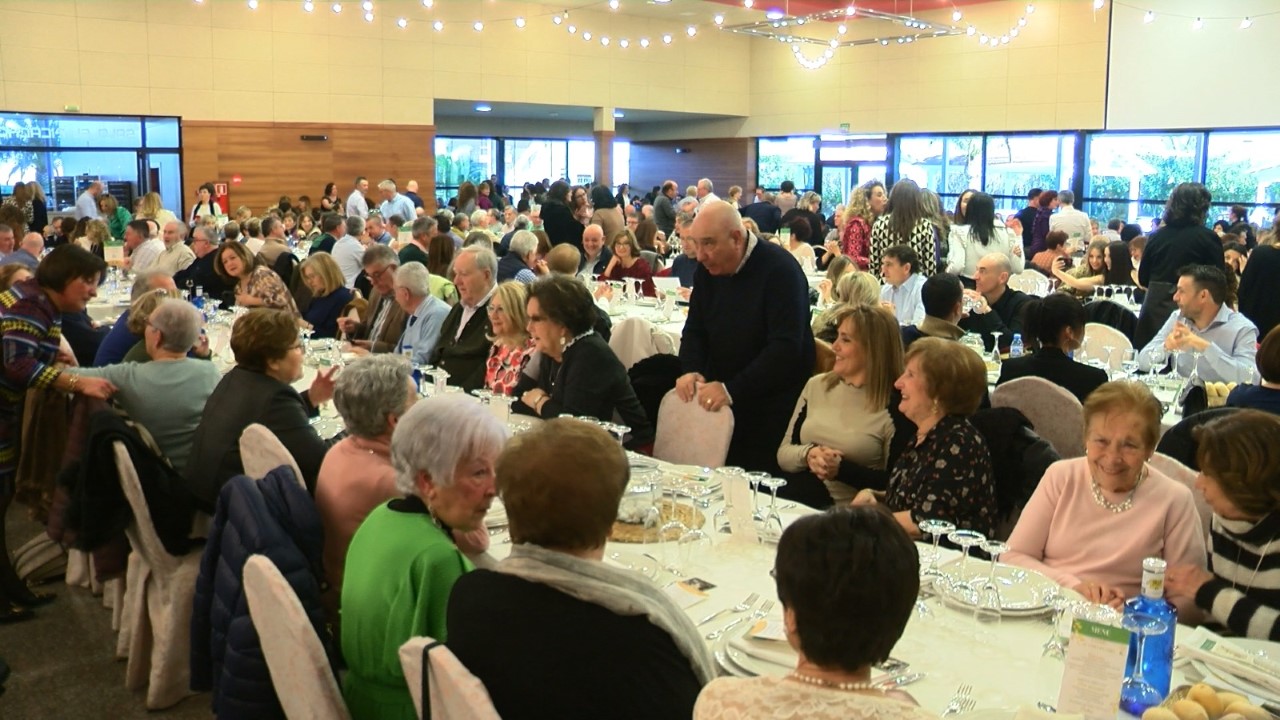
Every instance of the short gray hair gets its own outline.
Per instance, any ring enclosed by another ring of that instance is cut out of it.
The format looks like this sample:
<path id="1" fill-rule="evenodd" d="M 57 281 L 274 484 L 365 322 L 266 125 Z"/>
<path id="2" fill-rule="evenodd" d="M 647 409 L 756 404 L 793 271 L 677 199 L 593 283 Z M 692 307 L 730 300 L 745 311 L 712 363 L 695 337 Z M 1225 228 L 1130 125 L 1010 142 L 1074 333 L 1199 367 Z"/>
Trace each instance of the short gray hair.
<path id="1" fill-rule="evenodd" d="M 496 278 L 497 270 L 497 258 L 492 249 L 483 245 L 471 245 L 463 247 L 455 258 L 455 264 L 457 258 L 463 255 L 470 254 L 476 255 L 473 259 L 477 269 L 488 272 L 491 279 Z"/>
<path id="2" fill-rule="evenodd" d="M 445 208 L 437 211 L 437 216 L 443 218 L 444 225 L 451 225 L 454 218 L 454 214 L 452 210 Z"/>
<path id="3" fill-rule="evenodd" d="M 217 245 L 219 242 L 217 229 L 201 225 L 195 228 L 192 233 L 193 237 L 200 237 L 212 244 Z"/>
<path id="4" fill-rule="evenodd" d="M 479 225 L 484 217 L 489 215 L 489 211 L 482 209 L 477 209 L 470 214 L 469 219 L 472 225 Z"/>
<path id="5" fill-rule="evenodd" d="M 709 192 L 714 192 L 713 184 L 711 180 L 707 178 L 701 178 L 697 184 L 699 188 L 704 187 Z"/>
<path id="6" fill-rule="evenodd" d="M 200 313 L 188 302 L 175 298 L 168 298 L 161 301 L 151 313 L 148 322 L 160 332 L 162 337 L 160 347 L 165 350 L 173 352 L 187 352 L 193 347 L 198 339 L 203 322 Z"/>
<path id="7" fill-rule="evenodd" d="M 408 495 L 417 495 L 416 476 L 424 471 L 439 486 L 450 486 L 459 465 L 467 460 L 483 457 L 497 458 L 508 435 L 506 427 L 478 400 L 462 394 L 446 394 L 427 398 L 417 403 L 400 418 L 391 440 L 391 459 L 397 473 L 396 482 L 399 491 Z"/>
<path id="8" fill-rule="evenodd" d="M 518 215 L 516 219 L 513 222 L 513 229 L 517 231 L 522 230 L 531 230 L 533 226 L 532 220 L 527 215 Z"/>
<path id="9" fill-rule="evenodd" d="M 378 188 L 382 190 L 386 190 L 397 191 L 397 184 L 392 179 L 386 179 L 378 183 Z"/>
<path id="10" fill-rule="evenodd" d="M 396 271 L 394 286 L 398 288 L 405 288 L 414 298 L 424 298 L 430 294 L 430 273 L 422 263 L 414 261 L 407 263 Z"/>
<path id="11" fill-rule="evenodd" d="M 377 244 L 375 243 L 367 248 L 364 253 L 361 260 L 361 267 L 367 267 L 376 264 L 385 264 L 396 266 L 399 264 L 399 258 L 395 251 L 388 245 Z"/>
<path id="12" fill-rule="evenodd" d="M 346 218 L 346 226 L 347 234 L 354 237 L 357 237 L 365 231 L 365 220 L 357 216 L 350 216 Z"/>
<path id="13" fill-rule="evenodd" d="M 135 275 L 135 279 L 130 291 L 130 302 L 132 303 L 152 289 L 151 282 L 155 277 L 172 277 L 172 274 L 162 270 L 148 270 Z"/>
<path id="14" fill-rule="evenodd" d="M 539 242 L 537 236 L 533 233 L 527 230 L 519 230 L 514 233 L 509 243 L 509 251 L 519 257 L 523 258 L 530 253 L 536 251 Z"/>
<path id="15" fill-rule="evenodd" d="M 349 364 L 338 377 L 334 389 L 334 403 L 350 435 L 368 439 L 376 438 L 388 432 L 387 415 L 399 417 L 408 410 L 409 384 L 412 369 L 407 359 L 400 355 L 385 353 L 360 358 Z"/>
<path id="16" fill-rule="evenodd" d="M 1058 199 L 1061 204 L 1074 204 L 1075 198 L 1074 193 L 1069 190 L 1062 190 L 1058 192 Z"/>
<path id="17" fill-rule="evenodd" d="M 416 238 L 430 238 L 435 232 L 437 227 L 437 223 L 435 219 L 431 217 L 422 217 L 414 220 L 411 231 L 412 236 Z"/>
<path id="18" fill-rule="evenodd" d="M 686 197 L 677 204 L 677 212 L 689 212 L 691 213 L 696 212 L 696 208 L 698 207 L 698 199 L 691 197 Z"/>
<path id="19" fill-rule="evenodd" d="M 696 218 L 696 214 L 691 211 L 682 211 L 676 214 L 676 225 L 679 227 L 686 227 L 691 225 Z"/>

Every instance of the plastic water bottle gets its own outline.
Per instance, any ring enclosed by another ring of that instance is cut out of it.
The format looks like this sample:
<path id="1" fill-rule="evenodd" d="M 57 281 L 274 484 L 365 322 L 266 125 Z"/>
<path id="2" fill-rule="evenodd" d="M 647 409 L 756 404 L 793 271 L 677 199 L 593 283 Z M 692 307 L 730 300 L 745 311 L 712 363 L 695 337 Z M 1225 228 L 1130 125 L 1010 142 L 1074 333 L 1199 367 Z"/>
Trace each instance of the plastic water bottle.
<path id="1" fill-rule="evenodd" d="M 1166 697 L 1170 690 L 1177 616 L 1176 608 L 1164 598 L 1164 578 L 1167 564 L 1163 559 L 1152 557 L 1143 560 L 1143 578 L 1140 595 L 1125 602 L 1124 613 L 1125 618 L 1138 615 L 1159 621 L 1163 626 L 1163 632 L 1146 633 L 1141 660 L 1141 679 L 1153 688 L 1161 699 Z M 1121 708 L 1138 716 L 1152 704 L 1138 692 L 1130 692 L 1130 685 L 1126 681 L 1121 698 Z M 1127 681 L 1134 678 L 1138 661 L 1138 638 L 1136 634 L 1131 638 L 1125 676 Z"/>
<path id="2" fill-rule="evenodd" d="M 1011 359 L 1023 356 L 1024 352 L 1024 345 L 1020 333 L 1014 333 L 1011 343 L 1009 355 Z"/>

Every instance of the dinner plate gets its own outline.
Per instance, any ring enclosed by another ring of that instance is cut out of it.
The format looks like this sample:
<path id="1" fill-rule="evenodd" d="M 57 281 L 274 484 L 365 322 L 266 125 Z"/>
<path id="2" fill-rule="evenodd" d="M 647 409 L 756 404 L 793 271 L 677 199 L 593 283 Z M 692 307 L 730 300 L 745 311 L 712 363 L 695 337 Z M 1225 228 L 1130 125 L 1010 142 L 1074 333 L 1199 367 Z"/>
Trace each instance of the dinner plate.
<path id="1" fill-rule="evenodd" d="M 741 633 L 733 633 L 729 643 L 730 649 L 744 654 L 763 663 L 779 668 L 784 672 L 788 672 L 794 669 L 797 663 L 797 655 L 787 642 L 783 641 L 757 639 L 749 636 L 750 626 L 747 630 Z"/>
<path id="2" fill-rule="evenodd" d="M 722 636 L 711 643 L 711 651 L 717 665 L 727 674 L 731 676 L 744 678 L 753 677 L 749 672 L 735 664 L 729 657 L 727 652 L 728 644 L 727 636 Z"/>
<path id="3" fill-rule="evenodd" d="M 658 563 L 651 558 L 638 554 L 625 551 L 613 551 L 605 553 L 604 562 L 614 567 L 639 573 L 646 578 L 652 580 L 656 578 L 660 571 Z"/>
<path id="4" fill-rule="evenodd" d="M 1048 613 L 1051 609 L 1049 602 L 1060 590 L 1058 584 L 1039 572 L 997 563 L 995 577 L 1001 599 L 1001 614 L 1007 617 L 1031 617 Z M 948 583 L 935 583 L 934 587 L 941 599 L 949 605 L 967 610 L 975 607 L 964 594 L 956 590 Z M 989 562 L 971 559 L 965 575 L 967 580 L 978 578 L 980 583 L 987 578 L 990 566 Z M 942 565 L 940 569 L 943 573 L 951 574 L 957 572 L 961 558 Z"/>
<path id="5" fill-rule="evenodd" d="M 722 636 L 712 643 L 712 652 L 718 664 L 730 674 L 737 677 L 777 676 L 782 675 L 795 668 L 784 668 L 775 664 L 753 658 L 732 646 L 730 640 L 733 633 Z"/>

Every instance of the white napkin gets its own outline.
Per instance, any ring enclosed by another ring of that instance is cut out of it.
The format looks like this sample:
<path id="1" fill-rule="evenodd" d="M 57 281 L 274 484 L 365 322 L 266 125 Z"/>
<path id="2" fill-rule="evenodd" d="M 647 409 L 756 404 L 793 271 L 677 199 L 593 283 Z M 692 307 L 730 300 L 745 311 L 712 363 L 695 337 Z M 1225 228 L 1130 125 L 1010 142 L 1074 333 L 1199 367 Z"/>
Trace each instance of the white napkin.
<path id="1" fill-rule="evenodd" d="M 1280 663 L 1248 652 L 1203 627 L 1198 627 L 1180 647 L 1190 658 L 1206 663 L 1216 674 L 1231 676 L 1250 683 L 1272 695 L 1280 697 Z"/>

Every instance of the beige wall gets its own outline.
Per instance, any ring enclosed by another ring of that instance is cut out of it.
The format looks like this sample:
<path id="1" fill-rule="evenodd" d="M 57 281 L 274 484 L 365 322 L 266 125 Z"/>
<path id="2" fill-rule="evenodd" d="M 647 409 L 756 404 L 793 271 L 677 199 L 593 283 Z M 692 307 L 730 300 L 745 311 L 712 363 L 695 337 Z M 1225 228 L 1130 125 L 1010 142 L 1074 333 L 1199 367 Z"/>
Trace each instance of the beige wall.
<path id="1" fill-rule="evenodd" d="M 59 112 L 73 104 L 85 113 L 128 113 L 176 115 L 202 120 L 434 124 L 433 97 L 685 111 L 745 115 L 748 99 L 730 86 L 696 90 L 674 80 L 683 76 L 721 76 L 749 66 L 749 40 L 711 32 L 664 47 L 657 39 L 665 28 L 676 32 L 681 25 L 593 12 L 574 13 L 573 21 L 597 35 L 653 37 L 655 47 L 623 50 L 573 38 L 550 21 L 551 7 L 519 2 L 444 2 L 427 11 L 418 0 L 377 0 L 375 23 L 361 19 L 358 0 L 345 0 L 343 14 L 329 12 L 330 1 L 317 0 L 314 13 L 303 13 L 301 0 L 261 0 L 259 10 L 250 11 L 242 0 L 29 0 L 0 0 L 0 77 L 4 109 Z M 482 34 L 469 28 L 477 17 L 490 21 Z M 511 20 L 519 14 L 528 17 L 528 27 L 519 31 Z M 436 33 L 429 24 L 434 18 L 446 21 L 446 32 Z M 399 15 L 412 20 L 405 30 L 394 24 Z"/>

